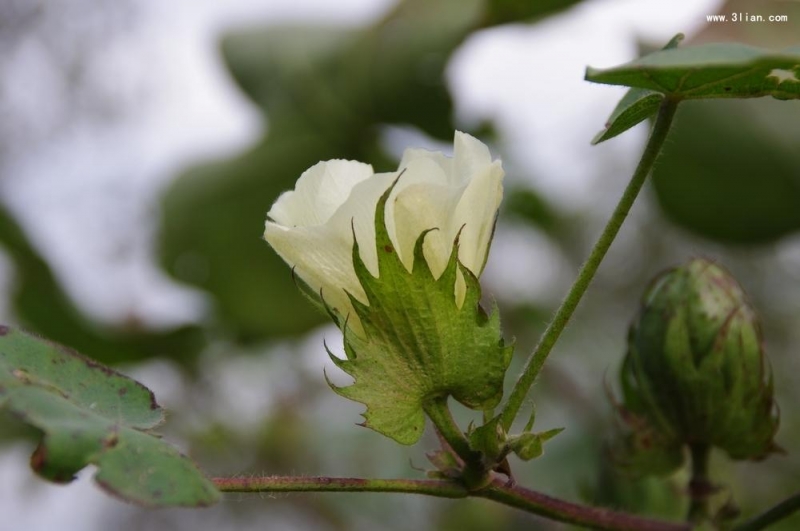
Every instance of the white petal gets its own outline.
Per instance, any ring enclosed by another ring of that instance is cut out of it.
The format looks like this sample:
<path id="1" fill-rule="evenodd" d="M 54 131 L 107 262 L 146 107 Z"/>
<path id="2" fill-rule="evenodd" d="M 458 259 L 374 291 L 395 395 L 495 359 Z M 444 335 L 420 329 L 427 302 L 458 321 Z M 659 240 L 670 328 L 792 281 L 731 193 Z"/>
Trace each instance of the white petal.
<path id="1" fill-rule="evenodd" d="M 333 215 L 327 225 L 330 229 L 331 233 L 346 239 L 348 252 L 352 249 L 352 233 L 354 229 L 357 238 L 361 257 L 367 268 L 374 276 L 378 275 L 375 227 L 374 222 L 376 205 L 381 196 L 389 187 L 396 178 L 396 174 L 377 174 L 355 185 L 347 199 Z M 388 233 L 393 242 L 397 243 L 392 230 Z"/>
<path id="2" fill-rule="evenodd" d="M 456 131 L 455 135 L 454 144 L 454 162 L 453 166 L 454 178 L 460 183 L 464 183 L 468 182 L 477 174 L 482 171 L 488 166 L 492 164 L 492 160 L 491 155 L 487 146 L 475 138 L 468 134 Z"/>
<path id="3" fill-rule="evenodd" d="M 504 173 L 499 161 L 495 161 L 490 166 L 484 167 L 483 171 L 474 176 L 466 188 L 454 212 L 452 223 L 456 230 L 464 225 L 460 239 L 459 258 L 461 262 L 477 276 L 481 274 L 485 265 L 494 228 L 496 214 L 502 199 L 503 190 L 502 183 Z"/>
<path id="4" fill-rule="evenodd" d="M 394 204 L 394 221 L 396 229 L 398 253 L 406 268 L 411 269 L 414 245 L 422 232 L 431 229 L 436 229 L 426 235 L 423 250 L 425 258 L 434 276 L 438 278 L 445 269 L 454 241 L 455 236 L 450 229 L 450 219 L 459 201 L 462 190 L 442 185 L 414 183 L 400 191 Z"/>
<path id="5" fill-rule="evenodd" d="M 406 169 L 413 163 L 422 160 L 428 161 L 430 163 L 435 164 L 438 169 L 433 175 L 435 175 L 434 179 L 443 179 L 442 183 L 451 184 L 458 184 L 451 182 L 453 171 L 453 159 L 444 155 L 443 153 L 416 148 L 411 148 L 404 151 L 399 167 L 399 171 Z"/>
<path id="6" fill-rule="evenodd" d="M 449 158 L 440 153 L 417 149 L 405 150 L 398 172 L 373 175 L 371 166 L 353 161 L 335 160 L 319 163 L 302 174 L 294 190 L 282 194 L 269 212 L 265 230 L 265 238 L 303 281 L 316 291 L 320 291 L 327 304 L 351 319 L 352 327 L 362 330 L 346 292 L 367 304 L 366 296 L 356 276 L 352 260 L 353 232 L 358 240 L 361 259 L 374 276 L 378 275 L 374 220 L 375 208 L 380 197 L 396 179 L 397 183 L 386 206 L 386 224 L 389 235 L 406 267 L 411 269 L 414 245 L 422 232 L 435 228 L 426 237 L 423 249 L 426 261 L 437 278 L 444 271 L 456 236 L 460 230 L 459 260 L 477 276 L 482 272 L 491 240 L 495 217 L 502 195 L 503 171 L 499 161 L 492 162 L 488 147 L 468 134 L 456 132 L 454 142 L 454 158 Z M 464 300 L 465 282 L 459 273 L 455 288 L 456 301 L 460 305 Z"/>
<path id="7" fill-rule="evenodd" d="M 343 160 L 331 160 L 316 164 L 304 172 L 298 180 L 294 191 L 283 192 L 267 215 L 274 221 L 284 226 L 312 226 L 324 224 L 346 200 L 354 186 L 370 177 L 373 173 L 372 166 L 358 162 Z"/>
<path id="8" fill-rule="evenodd" d="M 352 261 L 352 237 L 346 238 L 325 226 L 289 228 L 267 221 L 264 237 L 280 256 L 311 289 L 320 293 L 325 302 L 346 317 L 349 315 L 352 319 L 355 315 L 346 291 L 350 293 L 362 302 L 367 303 L 366 296 L 355 274 Z M 360 323 L 355 323 L 356 319 L 352 322 L 360 329 Z"/>

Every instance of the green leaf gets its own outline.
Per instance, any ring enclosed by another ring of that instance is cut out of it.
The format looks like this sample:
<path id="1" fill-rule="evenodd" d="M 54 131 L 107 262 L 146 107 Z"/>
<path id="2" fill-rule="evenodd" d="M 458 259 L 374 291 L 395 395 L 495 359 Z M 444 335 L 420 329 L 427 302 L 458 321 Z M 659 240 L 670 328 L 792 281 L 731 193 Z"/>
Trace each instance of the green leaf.
<path id="1" fill-rule="evenodd" d="M 149 431 L 163 422 L 164 414 L 151 392 L 141 384 L 66 348 L 20 331 L 0 325 L 0 407 L 5 407 L 21 420 L 41 430 L 44 435 L 31 460 L 32 467 L 43 478 L 60 483 L 71 482 L 78 471 L 91 463 L 99 467 L 95 479 L 105 490 L 125 500 L 152 507 L 175 506 L 206 506 L 218 501 L 219 493 L 187 457 Z"/>
<path id="2" fill-rule="evenodd" d="M 428 400 L 452 396 L 467 407 L 484 410 L 497 406 L 502 396 L 504 375 L 511 358 L 513 348 L 504 344 L 497 310 L 488 317 L 480 306 L 480 286 L 477 278 L 458 261 L 455 241 L 447 267 L 438 279 L 434 278 L 423 255 L 423 243 L 426 233 L 421 234 L 416 242 L 412 272 L 407 271 L 398 256 L 388 235 L 384 222 L 386 202 L 393 186 L 380 199 L 376 208 L 375 221 L 379 276 L 374 278 L 361 260 L 357 240 L 353 247 L 354 267 L 368 300 L 368 306 L 351 296 L 351 300 L 366 333 L 363 337 L 346 326 L 341 315 L 333 315 L 345 333 L 346 360 L 330 355 L 335 364 L 355 380 L 354 385 L 342 388 L 331 385 L 338 394 L 367 405 L 364 425 L 403 444 L 414 444 L 422 435 L 425 423 L 423 407 Z M 466 297 L 460 309 L 455 303 L 455 284 L 460 274 L 466 283 Z"/>
<path id="3" fill-rule="evenodd" d="M 800 99 L 800 47 L 795 46 L 781 51 L 773 51 L 736 43 L 712 43 L 695 46 L 661 50 L 620 66 L 607 69 L 586 68 L 586 80 L 594 82 L 652 90 L 678 100 L 708 98 L 746 98 L 772 96 L 778 99 Z"/>
<path id="4" fill-rule="evenodd" d="M 529 418 L 523 430 L 524 432 L 528 432 L 531 431 L 535 423 L 536 417 L 536 413 L 537 413 L 535 404 L 532 404 L 531 408 L 531 412 Z"/>

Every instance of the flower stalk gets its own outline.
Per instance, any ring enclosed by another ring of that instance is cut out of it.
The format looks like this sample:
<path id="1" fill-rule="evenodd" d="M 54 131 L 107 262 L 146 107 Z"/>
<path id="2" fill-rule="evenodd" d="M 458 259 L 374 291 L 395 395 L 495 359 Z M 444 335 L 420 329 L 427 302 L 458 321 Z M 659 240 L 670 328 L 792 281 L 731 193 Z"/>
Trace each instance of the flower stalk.
<path id="1" fill-rule="evenodd" d="M 501 423 L 505 431 L 509 430 L 553 347 L 566 327 L 607 252 L 613 242 L 645 182 L 665 141 L 677 108 L 678 102 L 666 98 L 661 105 L 649 139 L 641 159 L 619 202 L 567 295 L 539 341 L 514 387 L 502 411 Z"/>
<path id="2" fill-rule="evenodd" d="M 475 452 L 471 449 L 468 441 L 454 420 L 448 406 L 446 397 L 438 397 L 428 401 L 424 406 L 424 411 L 431 420 L 439 433 L 451 448 L 463 461 L 468 462 L 472 460 L 472 456 Z"/>
<path id="3" fill-rule="evenodd" d="M 733 531 L 759 531 L 767 528 L 773 524 L 782 520 L 792 515 L 800 509 L 800 491 L 789 497 L 767 510 L 747 520 L 741 524 L 733 528 Z"/>
<path id="4" fill-rule="evenodd" d="M 447 397 L 438 397 L 427 402 L 424 408 L 426 415 L 430 418 L 439 434 L 455 454 L 459 457 L 462 462 L 459 479 L 469 492 L 485 487 L 491 480 L 489 469 L 484 464 L 481 453 L 472 449 L 469 442 L 453 418 L 447 404 Z"/>
<path id="5" fill-rule="evenodd" d="M 710 518 L 709 507 L 709 498 L 713 494 L 714 488 L 709 479 L 708 468 L 711 447 L 705 444 L 694 444 L 690 446 L 691 460 L 691 468 L 692 472 L 689 484 L 689 489 L 690 504 L 687 516 L 687 521 L 696 524 L 702 523 Z"/>

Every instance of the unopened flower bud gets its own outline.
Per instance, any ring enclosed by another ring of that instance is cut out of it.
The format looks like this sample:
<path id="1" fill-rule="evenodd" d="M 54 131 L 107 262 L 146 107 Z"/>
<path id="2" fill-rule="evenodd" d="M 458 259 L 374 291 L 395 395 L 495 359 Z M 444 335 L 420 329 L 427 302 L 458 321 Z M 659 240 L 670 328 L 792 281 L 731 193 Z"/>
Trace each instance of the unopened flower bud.
<path id="1" fill-rule="evenodd" d="M 768 361 L 765 357 L 759 323 L 740 286 L 730 273 L 718 265 L 705 259 L 693 259 L 685 265 L 667 271 L 655 280 L 645 294 L 641 309 L 630 329 L 627 354 L 621 372 L 623 399 L 620 410 L 630 432 L 627 441 L 628 450 L 650 451 L 662 457 L 672 455 L 649 471 L 666 473 L 680 465 L 683 459 L 675 459 L 675 449 L 685 445 L 704 445 L 724 449 L 732 459 L 759 459 L 778 449 L 773 440 L 779 424 Z M 646 447 L 641 441 L 657 443 L 658 448 Z"/>

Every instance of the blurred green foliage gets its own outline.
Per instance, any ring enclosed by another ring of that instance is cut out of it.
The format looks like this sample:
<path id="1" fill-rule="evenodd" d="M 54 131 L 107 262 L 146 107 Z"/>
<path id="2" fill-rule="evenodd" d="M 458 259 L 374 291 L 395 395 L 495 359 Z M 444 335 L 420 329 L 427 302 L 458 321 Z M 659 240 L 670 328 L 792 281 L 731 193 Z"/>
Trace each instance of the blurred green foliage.
<path id="1" fill-rule="evenodd" d="M 92 321 L 79 311 L 65 292 L 49 265 L 32 246 L 21 228 L 8 211 L 0 207 L 0 244 L 8 254 L 14 266 L 14 280 L 12 286 L 11 301 L 17 320 L 28 329 L 57 342 L 67 345 L 84 354 L 106 363 L 116 363 L 160 356 L 167 356 L 180 361 L 190 361 L 205 345 L 205 335 L 198 326 L 186 326 L 162 332 L 147 330 L 135 323 L 116 328 L 101 325 Z"/>
<path id="2" fill-rule="evenodd" d="M 267 210 L 281 192 L 292 188 L 300 173 L 321 159 L 342 158 L 370 162 L 378 172 L 395 166 L 378 142 L 381 127 L 387 124 L 410 125 L 439 140 L 453 139 L 452 104 L 442 73 L 450 55 L 468 34 L 489 23 L 525 20 L 553 12 L 576 2 L 485 2 L 481 0 L 447 0 L 434 3 L 412 0 L 399 3 L 396 8 L 371 27 L 353 30 L 318 27 L 284 27 L 260 29 L 230 36 L 223 43 L 223 53 L 230 71 L 245 93 L 261 108 L 267 118 L 268 130 L 264 139 L 236 159 L 193 169 L 177 181 L 164 197 L 161 251 L 163 267 L 178 280 L 198 286 L 212 295 L 222 330 L 239 340 L 250 341 L 279 336 L 299 334 L 328 319 L 305 302 L 290 279 L 289 269 L 260 238 Z"/>
<path id="3" fill-rule="evenodd" d="M 797 145 L 800 134 L 800 101 L 776 101 L 770 98 L 755 100 L 688 102 L 683 104 L 669 143 L 653 174 L 655 188 L 660 205 L 669 217 L 682 226 L 705 237 L 728 243 L 749 244 L 768 243 L 800 229 L 800 150 Z"/>
<path id="4" fill-rule="evenodd" d="M 319 160 L 342 158 L 369 161 L 379 168 L 391 164 L 378 145 L 380 125 L 388 123 L 408 123 L 441 140 L 452 136 L 451 103 L 441 74 L 448 56 L 477 23 L 480 13 L 480 1 L 449 1 L 437 3 L 433 10 L 420 1 L 402 3 L 376 26 L 357 30 L 333 30 L 322 28 L 275 28 L 230 36 L 223 44 L 223 52 L 232 74 L 246 93 L 264 110 L 268 120 L 268 135 L 248 152 L 234 160 L 199 168 L 181 177 L 165 196 L 161 246 L 163 266 L 178 279 L 198 286 L 212 294 L 222 327 L 242 341 L 302 333 L 328 318 L 310 307 L 290 280 L 290 270 L 261 239 L 267 210 L 281 192 L 292 188 L 301 173 Z M 197 268 L 186 264 L 201 263 Z"/>

